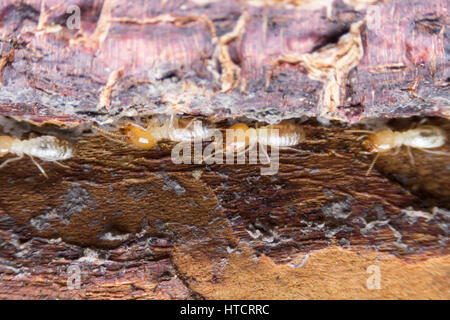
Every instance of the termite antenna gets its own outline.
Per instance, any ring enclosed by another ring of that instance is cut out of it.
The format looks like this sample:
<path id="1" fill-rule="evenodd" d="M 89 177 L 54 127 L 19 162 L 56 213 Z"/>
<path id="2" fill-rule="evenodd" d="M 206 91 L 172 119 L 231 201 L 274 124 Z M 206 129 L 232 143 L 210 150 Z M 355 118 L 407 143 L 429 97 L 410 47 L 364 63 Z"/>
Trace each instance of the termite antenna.
<path id="1" fill-rule="evenodd" d="M 303 139 L 301 142 L 301 143 L 316 144 L 325 143 L 329 141 L 326 139 Z"/>
<path id="2" fill-rule="evenodd" d="M 187 129 L 191 127 L 192 125 L 196 120 L 195 118 L 194 118 L 190 120 L 188 124 L 183 128 L 186 129 Z"/>
<path id="3" fill-rule="evenodd" d="M 422 125 L 428 121 L 428 119 L 426 118 L 424 118 L 420 120 L 418 124 L 417 122 L 415 125 L 415 127 Z"/>
<path id="4" fill-rule="evenodd" d="M 412 166 L 415 166 L 415 160 L 413 154 L 412 155 L 411 149 L 408 145 L 407 147 L 407 151 L 410 158 L 410 162 Z"/>
<path id="5" fill-rule="evenodd" d="M 393 154 L 394 156 L 398 155 L 398 154 L 400 151 L 400 146 L 397 146 L 394 153 Z"/>
<path id="6" fill-rule="evenodd" d="M 172 112 L 169 119 L 169 124 L 168 128 L 171 129 L 173 128 L 174 116 L 174 112 Z"/>
<path id="7" fill-rule="evenodd" d="M 91 127 L 103 135 L 111 137 L 115 137 L 119 138 L 123 137 L 123 135 L 116 133 L 111 132 L 101 128 L 93 124 L 92 125 Z"/>
<path id="8" fill-rule="evenodd" d="M 288 146 L 284 147 L 279 147 L 280 150 L 289 150 L 297 153 L 304 154 L 310 154 L 310 152 L 309 151 L 299 150 L 291 147 L 287 147 Z"/>
<path id="9" fill-rule="evenodd" d="M 381 153 L 377 153 L 377 154 L 373 160 L 366 173 L 365 176 L 368 176 L 369 175 L 377 160 L 380 154 Z"/>
<path id="10" fill-rule="evenodd" d="M 173 105 L 169 108 L 171 109 L 170 112 L 169 125 L 168 127 L 169 129 L 173 129 L 174 128 L 174 124 L 175 116 L 179 111 L 183 112 L 183 109 L 181 107 L 174 105 Z"/>
<path id="11" fill-rule="evenodd" d="M 114 133 L 103 129 L 93 124 L 92 127 L 94 129 L 97 131 L 104 137 L 111 141 L 118 143 L 126 144 L 126 142 L 124 140 L 124 136 L 120 134 Z"/>
<path id="12" fill-rule="evenodd" d="M 209 155 L 205 157 L 203 155 L 202 160 L 202 162 L 207 163 L 205 162 L 211 158 L 215 157 L 217 155 L 221 155 L 223 157 L 224 153 L 225 154 L 222 149 L 217 152 L 214 152 Z"/>

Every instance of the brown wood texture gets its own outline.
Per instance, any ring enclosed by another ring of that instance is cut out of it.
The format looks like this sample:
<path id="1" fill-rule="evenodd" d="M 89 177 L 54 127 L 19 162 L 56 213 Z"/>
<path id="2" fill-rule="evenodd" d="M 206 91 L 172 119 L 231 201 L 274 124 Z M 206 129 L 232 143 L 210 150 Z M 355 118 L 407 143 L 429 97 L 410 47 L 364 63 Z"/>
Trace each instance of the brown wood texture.
<path id="1" fill-rule="evenodd" d="M 0 132 L 25 139 L 34 135 L 56 135 L 68 139 L 78 148 L 74 157 L 64 162 L 66 169 L 48 162 L 40 162 L 50 177 L 44 178 L 28 157 L 0 169 L 0 298 L 153 299 L 409 299 L 414 298 L 449 299 L 449 269 L 448 234 L 450 202 L 450 158 L 413 149 L 415 164 L 411 165 L 407 150 L 382 154 L 370 176 L 364 176 L 374 155 L 366 155 L 357 134 L 348 132 L 349 124 L 369 118 L 393 119 L 386 125 L 403 131 L 425 118 L 450 136 L 448 81 L 448 1 L 419 1 L 146 1 L 135 3 L 120 1 L 24 1 L 0 1 Z M 174 111 L 202 119 L 224 130 L 237 117 L 256 127 L 256 121 L 270 123 L 292 117 L 305 129 L 306 139 L 293 150 L 280 151 L 280 172 L 271 176 L 260 175 L 261 165 L 175 165 L 171 160 L 172 143 L 161 143 L 151 151 L 109 141 L 91 131 L 90 122 L 112 123 L 125 118 L 140 121 L 153 114 L 169 114 Z M 66 10 L 71 3 L 81 8 L 81 29 L 70 31 L 65 24 L 69 16 Z M 368 266 L 379 266 L 381 273 L 381 290 L 367 289 Z M 71 290 L 67 285 L 72 265 L 81 269 L 80 289 Z M 449 142 L 440 151 L 450 152 Z M 351 128 L 364 129 L 363 123 Z"/>
<path id="2" fill-rule="evenodd" d="M 2 282 L 1 297 L 53 298 L 57 297 L 100 298 L 315 298 L 448 298 L 444 287 L 448 286 L 448 238 L 449 178 L 448 158 L 414 151 L 415 167 L 411 166 L 405 149 L 395 157 L 389 154 L 381 156 L 373 174 L 364 176 L 372 157 L 357 154 L 363 150 L 355 136 L 339 125 L 328 127 L 312 122 L 302 124 L 310 141 L 298 146 L 305 154 L 281 150 L 279 174 L 271 176 L 260 176 L 260 165 L 174 165 L 170 158 L 171 145 L 163 144 L 153 150 L 147 151 L 114 143 L 96 135 L 77 140 L 77 156 L 65 162 L 70 170 L 47 163 L 42 164 L 50 177 L 46 180 L 27 158 L 2 169 L 0 192 Z M 365 289 L 366 268 L 374 263 L 383 269 L 384 291 Z M 81 290 L 67 290 L 67 269 L 70 265 L 81 265 L 84 274 Z M 430 122 L 450 131 L 449 122 L 431 118 Z M 418 292 L 417 282 L 406 278 L 423 278 Z M 275 278 L 290 284 L 284 288 Z M 327 270 L 337 264 L 337 271 Z M 331 290 L 336 280 L 339 284 Z M 313 143 L 325 137 L 323 142 Z"/>
<path id="3" fill-rule="evenodd" d="M 63 6 L 59 1 L 15 1 L 1 0 L 0 5 L 0 51 L 3 60 L 0 102 L 2 113 L 40 122 L 53 119 L 68 123 L 82 121 L 103 120 L 123 116 L 173 112 L 174 107 L 177 111 L 221 118 L 243 116 L 260 121 L 276 122 L 284 118 L 314 116 L 351 122 L 377 117 L 406 117 L 415 115 L 448 116 L 448 2 L 444 0 L 422 1 L 279 1 L 146 1 L 133 5 L 120 1 L 66 1 Z M 80 29 L 68 29 L 68 5 L 77 5 L 81 13 Z"/>

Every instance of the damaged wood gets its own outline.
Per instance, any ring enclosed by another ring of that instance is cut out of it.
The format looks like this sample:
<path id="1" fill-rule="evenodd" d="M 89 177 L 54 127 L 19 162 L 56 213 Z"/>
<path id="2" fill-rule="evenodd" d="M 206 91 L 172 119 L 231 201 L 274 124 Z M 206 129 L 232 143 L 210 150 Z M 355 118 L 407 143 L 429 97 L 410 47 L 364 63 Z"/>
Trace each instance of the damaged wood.
<path id="1" fill-rule="evenodd" d="M 48 162 L 40 162 L 50 178 L 43 177 L 28 157 L 0 169 L 0 298 L 155 299 L 249 299 L 421 298 L 448 299 L 448 233 L 450 202 L 450 174 L 448 156 L 413 150 L 414 166 L 405 147 L 398 153 L 381 153 L 370 176 L 365 175 L 374 155 L 365 155 L 359 136 L 348 129 L 365 129 L 373 117 L 394 130 L 407 130 L 424 119 L 450 136 L 448 54 L 448 1 L 305 0 L 149 1 L 136 5 L 119 0 L 71 1 L 81 12 L 79 28 L 68 28 L 68 7 L 55 0 L 0 1 L 0 133 L 28 140 L 33 135 L 54 135 L 68 140 L 76 146 L 76 155 L 65 162 L 67 169 Z M 277 175 L 261 176 L 262 164 L 174 164 L 170 156 L 175 143 L 163 142 L 147 151 L 125 143 L 116 143 L 94 133 L 91 125 L 116 127 L 124 120 L 141 123 L 151 115 L 175 115 L 195 116 L 224 130 L 239 120 L 253 128 L 291 118 L 305 129 L 306 139 L 292 150 L 281 150 Z M 382 269 L 382 290 L 367 290 L 367 268 L 374 265 Z M 450 153 L 449 142 L 440 151 Z"/>
<path id="2" fill-rule="evenodd" d="M 13 251 L 2 250 L 4 295 L 11 287 L 27 296 L 32 292 L 16 288 L 18 280 L 30 273 L 27 281 L 34 282 L 41 272 L 32 268 L 43 263 L 29 258 L 23 266 L 17 259 L 21 242 L 41 251 L 34 241 L 54 241 L 77 252 L 71 260 L 65 260 L 64 269 L 73 264 L 83 266 L 89 276 L 83 279 L 83 290 L 77 291 L 74 297 L 118 298 L 107 290 L 118 271 L 120 282 L 129 283 L 129 287 L 115 283 L 114 288 L 130 298 L 231 298 L 233 270 L 243 263 L 251 271 L 253 265 L 277 272 L 286 282 L 304 273 L 300 266 L 305 256 L 321 252 L 327 256 L 337 249 L 347 260 L 362 252 L 387 259 L 387 267 L 406 261 L 414 265 L 429 264 L 429 258 L 446 260 L 448 255 L 449 174 L 447 157 L 415 151 L 416 166 L 410 165 L 406 149 L 394 157 L 390 154 L 382 154 L 372 175 L 365 176 L 372 157 L 358 154 L 363 149 L 357 137 L 346 128 L 336 124 L 329 127 L 311 121 L 302 124 L 308 139 L 296 147 L 303 152 L 281 151 L 279 172 L 272 176 L 260 176 L 261 165 L 238 165 L 174 164 L 171 159 L 172 144 L 162 144 L 151 150 L 137 149 L 130 145 L 114 143 L 101 136 L 85 135 L 76 139 L 77 155 L 65 163 L 69 169 L 46 163 L 41 163 L 50 176 L 46 180 L 26 158 L 11 165 L 15 168 L 3 169 L 0 184 L 0 209 L 1 229 L 5 230 L 2 246 Z M 273 284 L 265 291 L 251 292 L 257 283 L 247 277 L 249 285 L 239 289 L 238 296 L 271 298 L 294 297 L 334 297 L 324 292 L 309 291 L 300 286 L 282 290 Z M 50 291 L 34 297 L 68 297 L 67 276 L 62 267 L 54 295 Z M 169 275 L 163 280 L 150 280 L 157 276 L 151 271 L 137 279 L 144 269 L 160 263 L 168 263 Z M 135 254 L 136 261 L 118 262 L 110 258 L 119 249 Z M 429 122 L 450 132 L 449 122 L 441 119 L 428 119 Z M 104 260 L 94 263 L 84 258 L 88 249 Z M 421 297 L 445 297 L 440 294 L 428 292 Z M 394 282 L 398 274 L 384 275 Z M 322 277 L 320 273 L 308 273 L 308 277 Z M 360 297 L 371 296 L 357 291 Z M 162 258 L 154 253 L 163 251 Z M 157 243 L 165 243 L 162 250 Z M 56 256 L 51 262 L 58 264 Z"/>
<path id="3" fill-rule="evenodd" d="M 40 0 L 17 3 L 4 0 L 1 5 L 0 51 L 3 57 L 11 50 L 7 42 L 19 39 L 26 44 L 17 50 L 14 59 L 4 70 L 4 85 L 0 89 L 0 103 L 3 114 L 42 121 L 64 117 L 80 122 L 95 120 L 103 122 L 122 116 L 171 113 L 174 107 L 187 113 L 221 118 L 241 116 L 271 123 L 294 117 L 315 116 L 349 122 L 375 117 L 448 116 L 448 73 L 446 18 L 447 3 L 443 0 L 424 1 L 329 1 L 328 5 L 313 1 L 295 3 L 255 1 L 212 1 L 203 3 L 176 1 L 166 4 L 151 1 L 144 6 L 121 6 L 121 1 L 74 1 L 80 9 L 80 29 L 69 29 L 66 24 L 68 17 L 65 6 L 59 6 L 53 1 L 47 1 L 43 14 Z M 106 113 L 97 111 L 107 101 L 104 88 L 110 88 L 110 106 Z M 59 32 L 41 32 L 44 19 L 46 25 L 61 27 Z M 111 87 L 111 78 L 116 70 L 123 70 L 122 77 Z M 31 105 L 42 105 L 48 116 L 44 117 Z M 29 109 L 15 112 L 9 106 L 27 105 Z M 284 59 L 297 65 L 279 64 Z M 414 83 L 414 92 L 405 90 Z"/>

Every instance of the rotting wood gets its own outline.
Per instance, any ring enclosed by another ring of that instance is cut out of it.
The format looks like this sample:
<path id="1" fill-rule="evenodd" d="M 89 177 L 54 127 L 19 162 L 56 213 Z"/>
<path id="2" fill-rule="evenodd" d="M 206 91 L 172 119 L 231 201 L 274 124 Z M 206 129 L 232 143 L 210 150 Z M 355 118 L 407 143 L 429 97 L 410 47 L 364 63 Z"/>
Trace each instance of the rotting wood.
<path id="1" fill-rule="evenodd" d="M 26 158 L 0 170 L 0 298 L 137 298 L 141 299 L 234 298 L 433 298 L 448 299 L 448 234 L 450 194 L 449 158 L 413 151 L 417 164 L 411 166 L 406 152 L 382 154 L 369 178 L 364 175 L 373 157 L 359 154 L 363 149 L 355 134 L 347 133 L 345 125 L 368 118 L 441 117 L 428 119 L 450 134 L 449 116 L 446 0 L 420 1 L 193 1 L 147 2 L 146 7 L 127 6 L 121 1 L 74 1 L 82 11 L 81 30 L 68 30 L 66 8 L 53 1 L 30 0 L 19 2 L 4 0 L 0 2 L 0 48 L 1 58 L 0 115 L 18 119 L 1 118 L 2 133 L 27 137 L 30 133 L 59 135 L 77 144 L 77 156 L 65 162 L 69 169 L 42 162 L 50 178 L 46 180 Z M 172 144 L 161 144 L 150 152 L 106 140 L 89 132 L 90 123 L 106 124 L 125 118 L 135 121 L 150 114 L 170 114 L 175 111 L 217 122 L 219 127 L 226 128 L 230 119 L 243 118 L 272 123 L 287 118 L 319 117 L 320 123 L 310 120 L 303 123 L 308 139 L 324 142 L 299 144 L 305 155 L 281 150 L 279 174 L 272 176 L 260 176 L 261 165 L 174 165 L 170 158 Z M 311 56 L 326 61 L 323 53 L 335 53 L 333 62 L 340 61 L 341 52 L 351 52 L 353 59 L 337 74 L 335 65 L 322 71 L 311 68 Z M 381 266 L 383 290 L 366 289 L 367 269 L 371 265 Z M 69 266 L 81 267 L 80 290 L 68 290 Z M 395 128 L 406 129 L 399 118 L 389 124 Z M 325 126 L 331 118 L 342 121 Z M 406 121 L 406 127 L 418 120 Z"/>
<path id="2" fill-rule="evenodd" d="M 10 170 L 3 169 L 0 184 L 0 215 L 4 232 L 3 245 L 13 251 L 3 251 L 4 293 L 17 286 L 16 280 L 43 262 L 28 258 L 24 267 L 16 257 L 29 246 L 34 250 L 49 250 L 47 242 L 56 241 L 68 251 L 76 250 L 72 258 L 58 263 L 59 259 L 53 257 L 52 264 L 62 264 L 51 288 L 58 288 L 53 294 L 47 291 L 39 297 L 68 297 L 64 270 L 72 264 L 80 264 L 86 271 L 83 290 L 76 292 L 74 297 L 119 298 L 122 291 L 123 297 L 149 298 L 230 297 L 229 272 L 242 263 L 269 267 L 286 279 L 302 274 L 302 268 L 296 268 L 302 256 L 316 252 L 332 252 L 339 247 L 346 259 L 354 259 L 354 254 L 364 252 L 370 255 L 374 252 L 388 260 L 387 267 L 406 261 L 415 265 L 428 264 L 430 258 L 445 260 L 448 254 L 447 237 L 449 195 L 446 186 L 450 180 L 445 157 L 415 151 L 416 167 L 411 166 L 405 149 L 396 156 L 382 154 L 376 167 L 381 173 L 374 171 L 369 177 L 364 176 L 372 157 L 357 154 L 364 150 L 354 134 L 339 126 L 324 127 L 317 123 L 309 122 L 303 124 L 308 140 L 325 141 L 321 143 L 303 143 L 298 146 L 305 154 L 281 150 L 279 173 L 273 176 L 260 176 L 260 165 L 174 165 L 170 159 L 171 145 L 162 144 L 151 150 L 142 150 L 93 136 L 79 139 L 77 156 L 65 162 L 71 169 L 66 169 L 47 163 L 42 164 L 49 175 L 48 181 L 25 159 L 12 164 Z M 247 279 L 252 285 L 239 291 L 242 296 L 271 298 L 280 297 L 333 297 L 326 294 L 295 287 L 282 291 L 273 284 L 264 292 L 249 292 L 257 282 Z M 137 278 L 147 268 L 161 264 L 160 258 L 171 271 L 163 280 L 147 280 L 157 276 L 153 273 Z M 110 257 L 118 250 L 134 251 L 136 246 L 141 249 L 133 254 L 137 262 L 116 261 Z M 124 275 L 119 282 L 131 283 L 129 287 L 117 284 L 113 292 L 108 292 L 114 272 L 111 266 L 120 267 Z M 441 119 L 429 119 L 430 123 L 440 126 L 449 132 L 448 123 Z M 159 249 L 158 243 L 165 243 L 163 258 L 153 256 Z M 31 271 L 29 282 L 37 281 L 41 271 Z M 85 257 L 87 251 L 100 259 L 95 263 Z M 25 296 L 36 297 L 32 291 L 15 289 Z M 445 296 L 428 291 L 423 296 L 441 298 Z M 361 298 L 369 295 L 355 290 Z M 135 264 L 137 269 L 128 267 L 126 263 Z"/>
<path id="3" fill-rule="evenodd" d="M 44 33 L 37 30 L 41 7 L 41 0 L 17 2 L 3 0 L 1 4 L 3 22 L 0 32 L 0 52 L 4 57 L 11 49 L 9 42 L 19 39 L 26 44 L 16 50 L 15 58 L 4 70 L 4 84 L 0 89 L 0 102 L 2 113 L 40 122 L 54 119 L 70 127 L 69 121 L 91 121 L 102 98 L 102 91 L 114 70 L 123 70 L 123 75 L 112 89 L 109 112 L 97 114 L 95 119 L 105 122 L 114 117 L 172 112 L 174 96 L 178 108 L 189 114 L 199 114 L 223 119 L 232 116 L 245 116 L 252 119 L 274 123 L 286 118 L 306 116 L 316 116 L 350 122 L 376 117 L 449 116 L 447 61 L 445 52 L 447 2 L 443 0 L 423 1 L 330 1 L 331 6 L 314 6 L 314 1 L 301 2 L 297 8 L 293 4 L 255 1 L 214 1 L 203 3 L 173 1 L 170 6 L 155 2 L 147 3 L 146 7 L 121 6 L 119 1 L 76 1 L 82 13 L 80 29 L 68 29 L 65 23 L 68 17 L 64 7 L 47 0 L 45 16 L 48 25 L 61 27 L 61 31 Z M 346 63 L 334 69 L 311 67 L 310 58 L 321 57 L 317 62 L 327 62 L 326 52 L 342 54 L 338 60 Z M 279 59 L 286 56 L 302 57 L 303 64 L 274 66 Z M 343 50 L 346 43 L 356 50 Z M 272 75 L 267 87 L 265 83 L 268 74 Z M 413 84 L 414 91 L 404 90 Z M 198 96 L 196 87 L 204 92 Z"/>

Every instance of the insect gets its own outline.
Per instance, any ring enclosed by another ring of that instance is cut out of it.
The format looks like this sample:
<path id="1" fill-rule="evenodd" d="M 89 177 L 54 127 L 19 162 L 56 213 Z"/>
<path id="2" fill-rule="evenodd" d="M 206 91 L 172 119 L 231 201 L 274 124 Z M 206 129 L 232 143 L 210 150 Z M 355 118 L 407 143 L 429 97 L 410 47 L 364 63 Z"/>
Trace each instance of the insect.
<path id="1" fill-rule="evenodd" d="M 74 155 L 74 150 L 72 146 L 68 141 L 52 136 L 44 136 L 33 138 L 26 140 L 22 140 L 8 136 L 0 136 L 0 156 L 4 156 L 9 153 L 17 155 L 18 157 L 9 159 L 5 161 L 0 165 L 0 169 L 6 166 L 8 163 L 22 159 L 24 155 L 29 156 L 32 161 L 46 178 L 48 178 L 48 176 L 44 170 L 36 161 L 34 157 L 40 158 L 42 160 L 52 162 L 66 168 L 68 168 L 57 161 L 69 159 Z"/>
<path id="2" fill-rule="evenodd" d="M 402 146 L 406 146 L 411 162 L 414 166 L 414 158 L 410 148 L 414 148 L 429 153 L 443 155 L 450 155 L 449 153 L 432 150 L 428 150 L 441 147 L 445 144 L 446 140 L 445 132 L 437 126 L 429 125 L 422 125 L 416 128 L 401 132 L 397 132 L 390 129 L 386 129 L 376 132 L 364 130 L 349 130 L 349 132 L 361 132 L 369 134 L 363 144 L 369 151 L 371 153 L 377 153 L 366 173 L 366 177 L 371 172 L 380 154 L 388 152 L 395 149 L 395 154 L 397 154 Z"/>
<path id="3" fill-rule="evenodd" d="M 173 115 L 165 121 L 162 126 L 160 122 L 157 118 L 152 119 L 147 130 L 158 140 L 168 140 L 178 142 L 188 142 L 192 141 L 196 139 L 203 140 L 207 140 L 210 135 L 210 130 L 209 126 L 204 126 L 199 120 L 193 119 L 182 119 L 174 118 Z M 199 121 L 202 125 L 199 126 L 194 124 L 195 121 Z"/>
<path id="4" fill-rule="evenodd" d="M 223 148 L 226 153 L 244 152 L 253 146 L 258 143 L 264 146 L 276 147 L 280 149 L 288 150 L 292 150 L 296 152 L 303 152 L 301 151 L 290 147 L 297 145 L 305 140 L 305 133 L 302 127 L 290 121 L 283 121 L 278 124 L 264 126 L 257 128 L 250 128 L 244 123 L 238 123 L 233 125 L 227 129 L 229 133 L 226 134 L 225 143 Z M 270 159 L 265 148 L 260 149 L 264 154 L 270 163 Z"/>
<path id="5" fill-rule="evenodd" d="M 206 139 L 210 136 L 209 127 L 201 125 L 199 126 L 194 125 L 195 119 L 179 119 L 172 116 L 168 119 L 162 125 L 158 118 L 152 118 L 147 127 L 147 128 L 126 121 L 123 129 L 124 135 L 119 134 L 104 130 L 94 125 L 92 127 L 111 140 L 118 142 L 125 142 L 140 148 L 149 149 L 153 148 L 160 140 L 168 140 L 176 142 L 189 142 L 195 139 Z"/>
<path id="6" fill-rule="evenodd" d="M 138 125 L 134 124 L 130 122 L 126 122 L 123 128 L 124 134 L 120 134 L 105 130 L 95 125 L 92 125 L 93 128 L 102 134 L 102 135 L 110 140 L 121 143 L 127 143 L 143 149 L 151 149 L 156 145 L 156 141 L 152 134 L 142 127 Z"/>

